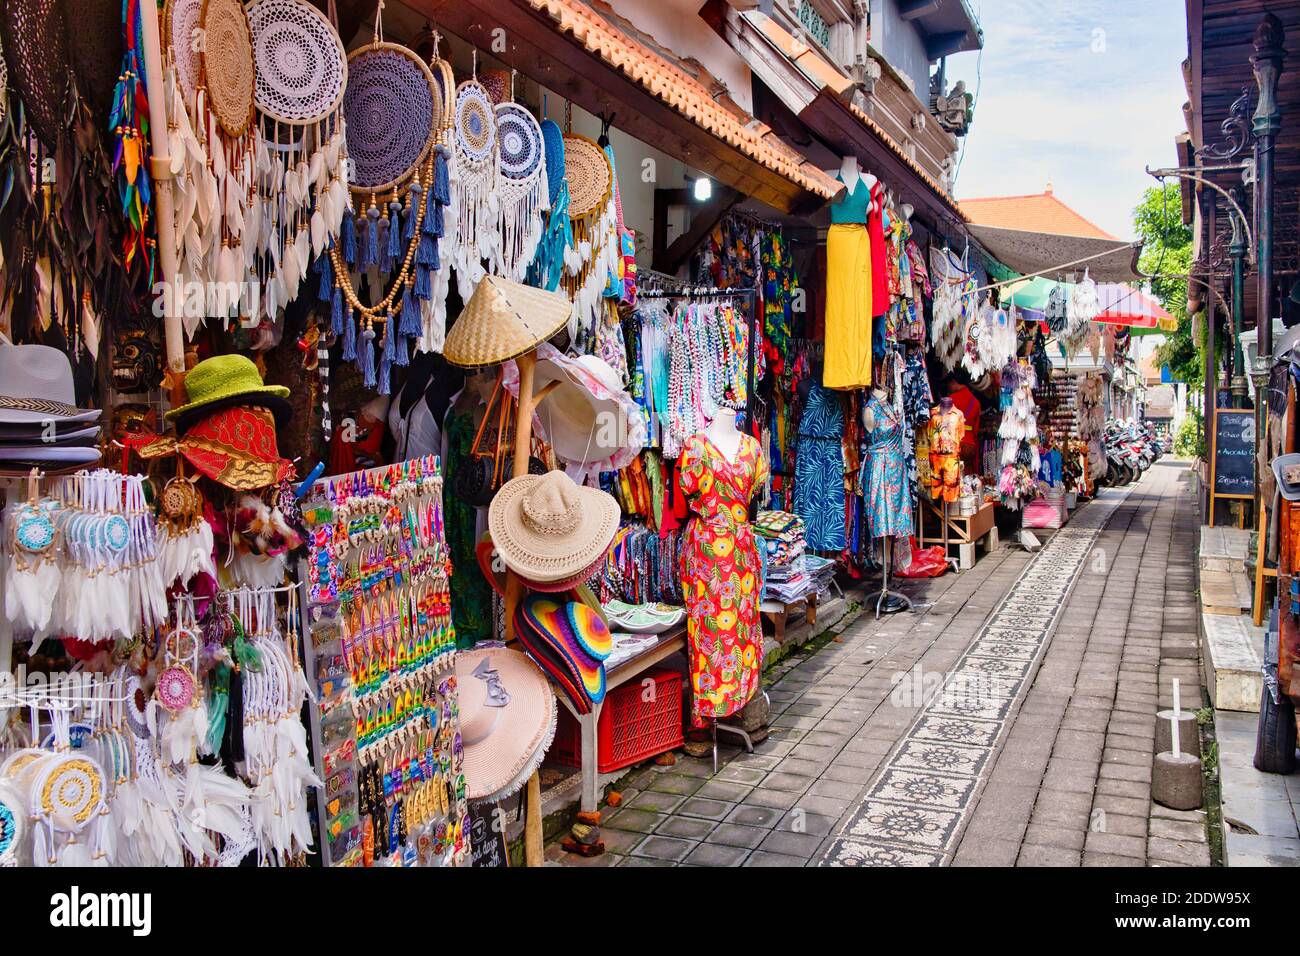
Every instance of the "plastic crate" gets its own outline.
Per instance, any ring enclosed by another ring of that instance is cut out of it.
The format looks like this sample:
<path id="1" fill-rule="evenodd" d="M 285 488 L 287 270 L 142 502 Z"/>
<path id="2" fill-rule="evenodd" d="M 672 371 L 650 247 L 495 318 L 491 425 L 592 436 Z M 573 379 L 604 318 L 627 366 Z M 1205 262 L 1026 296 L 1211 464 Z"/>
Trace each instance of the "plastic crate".
<path id="1" fill-rule="evenodd" d="M 683 680 L 681 673 L 666 669 L 654 669 L 608 693 L 597 726 L 597 768 L 599 773 L 611 773 L 681 746 L 685 739 L 682 716 Z M 581 730 L 578 722 L 565 707 L 560 707 L 556 735 L 546 762 L 574 768 L 581 765 Z M 643 701 L 645 679 L 655 681 L 655 692 L 652 701 Z"/>

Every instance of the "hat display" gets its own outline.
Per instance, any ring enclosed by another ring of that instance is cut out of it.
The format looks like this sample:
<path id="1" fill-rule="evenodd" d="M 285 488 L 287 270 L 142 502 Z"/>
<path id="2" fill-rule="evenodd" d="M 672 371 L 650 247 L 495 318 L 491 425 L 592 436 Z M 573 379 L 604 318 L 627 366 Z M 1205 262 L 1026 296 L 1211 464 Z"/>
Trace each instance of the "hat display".
<path id="1" fill-rule="evenodd" d="M 275 416 L 278 425 L 283 426 L 291 415 L 291 407 L 286 400 L 290 392 L 286 386 L 265 386 L 256 365 L 244 355 L 230 354 L 211 357 L 195 365 L 185 376 L 184 387 L 189 402 L 165 413 L 166 420 L 175 422 L 178 433 L 184 434 L 198 421 L 213 411 L 238 405 L 255 405 L 269 409 Z"/>
<path id="2" fill-rule="evenodd" d="M 480 282 L 446 337 L 444 356 L 453 365 L 472 368 L 498 364 L 522 355 L 553 336 L 566 326 L 572 309 L 569 299 L 563 294 L 539 289 L 493 275 L 487 275 Z"/>
<path id="3" fill-rule="evenodd" d="M 273 413 L 266 408 L 235 405 L 217 410 L 201 418 L 181 437 L 158 436 L 139 447 L 139 455 L 146 460 L 177 454 L 182 455 L 205 476 L 229 488 L 240 490 L 253 490 L 267 487 L 288 478 L 293 472 L 293 464 L 279 456 Z"/>
<path id="4" fill-rule="evenodd" d="M 563 472 L 554 471 L 541 475 L 527 475 L 511 479 L 498 490 L 489 507 L 489 528 L 498 553 L 505 565 L 526 580 L 548 584 L 572 579 L 605 555 L 617 530 L 620 511 L 617 501 L 603 490 L 579 486 Z"/>
<path id="5" fill-rule="evenodd" d="M 496 800 L 510 795 L 523 786 L 541 763 L 554 737 L 557 718 L 556 699 L 545 676 L 525 654 L 501 646 L 459 652 L 455 662 L 460 708 L 460 722 L 467 795 L 470 800 Z"/>
<path id="6" fill-rule="evenodd" d="M 606 689 L 606 678 L 603 662 L 612 652 L 612 638 L 607 624 L 594 609 L 580 602 L 559 602 L 542 595 L 532 595 L 520 604 L 515 617 L 515 635 L 534 659 L 564 688 L 581 713 L 589 712 L 592 704 L 603 701 Z"/>
<path id="7" fill-rule="evenodd" d="M 1272 468 L 1277 481 L 1279 492 L 1286 501 L 1300 501 L 1300 453 L 1291 453 L 1278 456 L 1272 460 Z"/>
<path id="8" fill-rule="evenodd" d="M 558 457 L 567 462 L 577 464 L 611 463 L 605 470 L 618 470 L 627 465 L 644 447 L 647 435 L 642 410 L 636 401 L 624 388 L 618 372 L 596 355 L 567 356 L 547 343 L 540 348 L 534 386 L 539 391 L 554 380 L 560 383 L 539 402 L 535 410 L 536 421 Z"/>
<path id="9" fill-rule="evenodd" d="M 65 353 L 53 347 L 35 344 L 17 345 L 0 339 L 0 424 L 44 424 L 50 422 L 92 422 L 100 417 L 101 409 L 79 409 L 75 404 L 75 388 L 71 363 Z"/>

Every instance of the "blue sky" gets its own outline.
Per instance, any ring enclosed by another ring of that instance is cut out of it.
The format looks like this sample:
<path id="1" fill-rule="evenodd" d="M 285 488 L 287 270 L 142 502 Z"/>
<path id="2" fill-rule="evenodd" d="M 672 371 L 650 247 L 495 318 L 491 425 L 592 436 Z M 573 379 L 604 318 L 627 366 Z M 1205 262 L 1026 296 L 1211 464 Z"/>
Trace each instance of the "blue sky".
<path id="1" fill-rule="evenodd" d="M 949 83 L 965 78 L 968 90 L 980 89 L 955 189 L 958 198 L 1041 192 L 1050 178 L 1057 197 L 1109 232 L 1125 238 L 1132 236 L 1131 213 L 1145 187 L 1156 184 L 1142 168 L 1175 165 L 1173 139 L 1183 129 L 1181 107 L 1186 98 L 1179 65 L 1186 54 L 1185 6 L 1180 0 L 968 0 L 979 16 L 986 38 L 977 82 L 977 54 L 962 54 L 948 59 Z"/>

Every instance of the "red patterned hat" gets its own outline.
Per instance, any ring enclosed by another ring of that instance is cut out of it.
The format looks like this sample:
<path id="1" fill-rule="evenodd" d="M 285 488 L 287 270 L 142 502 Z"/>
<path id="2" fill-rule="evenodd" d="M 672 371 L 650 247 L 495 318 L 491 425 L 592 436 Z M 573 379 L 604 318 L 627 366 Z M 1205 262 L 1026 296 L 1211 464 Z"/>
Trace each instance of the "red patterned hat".
<path id="1" fill-rule="evenodd" d="M 192 425 L 183 437 L 157 436 L 138 449 L 142 458 L 149 459 L 180 453 L 204 475 L 227 487 L 238 490 L 252 490 L 264 488 L 282 481 L 293 473 L 293 464 L 279 456 L 274 417 L 270 410 L 259 406 L 230 406 L 216 411 Z"/>

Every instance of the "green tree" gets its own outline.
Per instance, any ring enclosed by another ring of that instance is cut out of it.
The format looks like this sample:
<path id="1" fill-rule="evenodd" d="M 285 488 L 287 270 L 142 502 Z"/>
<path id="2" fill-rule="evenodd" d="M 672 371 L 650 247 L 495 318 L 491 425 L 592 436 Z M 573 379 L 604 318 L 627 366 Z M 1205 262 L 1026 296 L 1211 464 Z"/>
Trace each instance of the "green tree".
<path id="1" fill-rule="evenodd" d="M 1200 327 L 1200 335 L 1195 335 L 1192 317 L 1187 314 L 1188 281 L 1183 278 L 1191 269 L 1192 247 L 1192 229 L 1183 223 L 1180 188 L 1178 181 L 1168 181 L 1159 186 L 1147 188 L 1134 212 L 1135 233 L 1145 242 L 1138 266 L 1144 274 L 1157 276 L 1151 282 L 1152 293 L 1178 322 L 1177 331 L 1167 334 L 1165 343 L 1156 349 L 1156 361 L 1168 366 L 1174 380 L 1187 383 L 1191 391 L 1201 391 L 1204 378 L 1204 322 L 1194 324 Z M 1225 355 L 1226 338 L 1220 331 L 1215 344 L 1217 356 Z"/>

